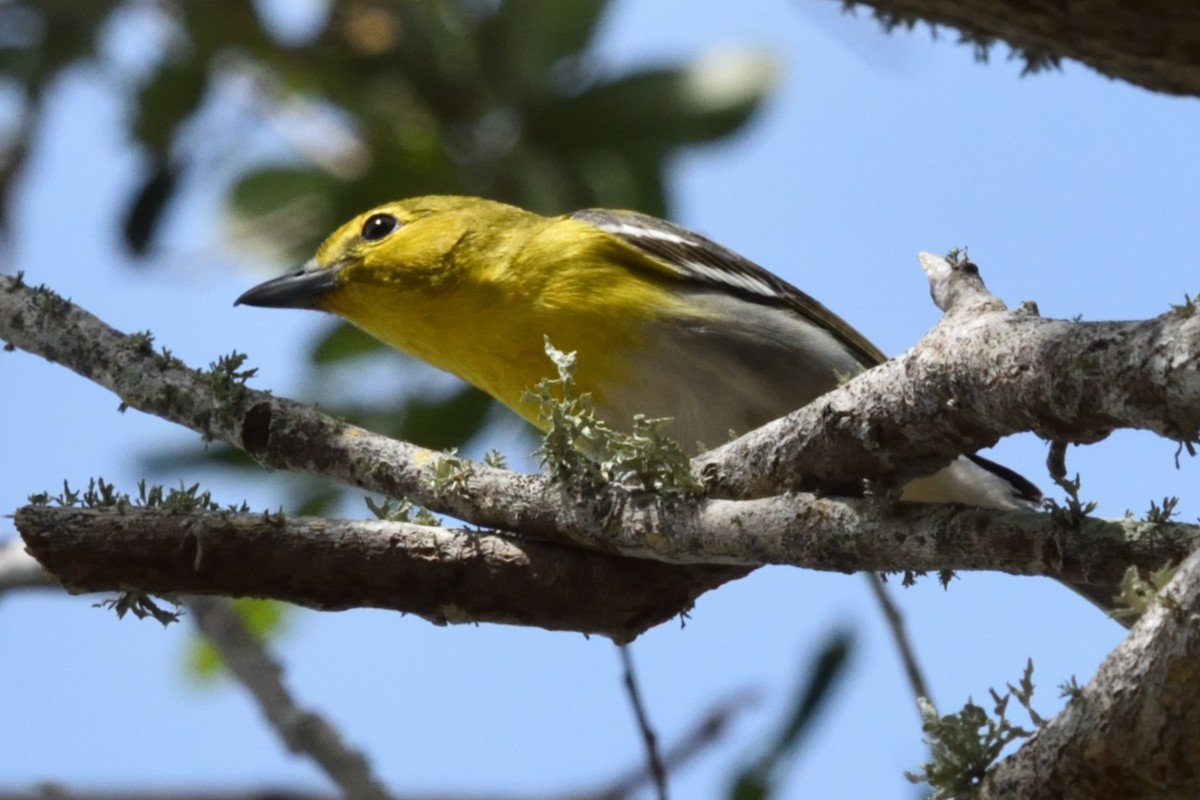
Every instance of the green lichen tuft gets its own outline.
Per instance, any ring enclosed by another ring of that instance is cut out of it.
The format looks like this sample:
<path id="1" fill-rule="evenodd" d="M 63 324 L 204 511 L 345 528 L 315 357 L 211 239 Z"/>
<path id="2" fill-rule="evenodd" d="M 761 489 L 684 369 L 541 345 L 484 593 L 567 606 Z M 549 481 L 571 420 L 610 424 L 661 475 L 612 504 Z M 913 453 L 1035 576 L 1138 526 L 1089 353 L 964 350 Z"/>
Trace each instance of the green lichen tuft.
<path id="1" fill-rule="evenodd" d="M 428 479 L 428 484 L 432 492 L 439 497 L 455 496 L 465 498 L 470 496 L 469 482 L 474 472 L 474 465 L 470 460 L 457 456 L 454 449 L 439 456 L 432 466 L 432 473 Z"/>
<path id="2" fill-rule="evenodd" d="M 1197 298 L 1193 298 L 1185 293 L 1183 304 L 1171 304 L 1171 311 L 1177 318 L 1184 319 L 1190 318 L 1196 313 L 1198 306 Z"/>
<path id="3" fill-rule="evenodd" d="M 152 617 L 165 627 L 170 624 L 178 621 L 181 614 L 178 610 L 179 604 L 172 600 L 162 598 L 176 607 L 177 611 L 168 611 L 158 605 L 153 597 L 143 592 L 128 591 L 120 594 L 116 597 L 97 602 L 93 607 L 111 609 L 115 611 L 119 619 L 123 619 L 127 613 L 132 613 L 136 618 L 141 619 Z"/>
<path id="4" fill-rule="evenodd" d="M 541 380 L 523 399 L 538 405 L 538 415 L 546 430 L 542 445 L 536 452 L 542 465 L 556 481 L 586 485 L 616 485 L 631 489 L 692 496 L 702 491 L 703 483 L 692 473 L 690 461 L 678 443 L 666 434 L 671 419 L 636 415 L 628 432 L 617 431 L 597 416 L 590 395 L 577 392 L 574 379 L 576 354 L 559 352 L 546 340 L 546 352 L 557 371 L 558 378 Z"/>
<path id="5" fill-rule="evenodd" d="M 1014 698 L 1024 709 L 1035 729 L 1045 724 L 1044 719 L 1031 706 L 1034 691 L 1032 661 L 1028 660 L 1022 677 L 1016 686 L 1008 684 L 1006 693 L 1001 695 L 993 689 L 988 690 L 993 702 L 992 715 L 969 699 L 959 712 L 941 717 L 931 702 L 924 698 L 918 700 L 923 720 L 924 742 L 930 746 L 931 760 L 921 764 L 918 772 L 904 774 L 911 783 L 927 783 L 932 790 L 931 800 L 949 800 L 971 796 L 992 765 L 1011 742 L 1031 736 L 1035 731 L 1015 725 L 1007 718 L 1008 704 Z"/>
<path id="6" fill-rule="evenodd" d="M 435 527 L 441 525 L 441 520 L 425 508 L 414 504 L 409 499 L 397 500 L 385 498 L 381 503 L 376 503 L 372 497 L 366 495 L 364 499 L 369 510 L 379 519 L 384 521 L 408 523 Z"/>
<path id="7" fill-rule="evenodd" d="M 1093 501 L 1082 502 L 1079 496 L 1081 481 L 1078 473 L 1073 480 L 1055 477 L 1055 481 L 1064 491 L 1066 495 L 1065 505 L 1059 503 L 1051 498 L 1045 499 L 1044 506 L 1057 526 L 1064 530 L 1073 531 L 1081 529 L 1087 518 L 1097 508 L 1097 503 Z"/>
<path id="8" fill-rule="evenodd" d="M 1176 508 L 1180 498 L 1171 496 L 1173 497 L 1164 497 L 1161 507 L 1152 500 L 1148 511 L 1145 518 L 1147 522 L 1160 525 L 1169 523 L 1172 518 L 1176 513 Z"/>
<path id="9" fill-rule="evenodd" d="M 1114 618 L 1128 620 L 1138 620 L 1157 600 L 1173 608 L 1177 605 L 1176 600 L 1161 592 L 1177 571 L 1179 564 L 1169 563 L 1145 575 L 1135 566 L 1128 567 L 1122 578 L 1119 592 L 1114 598 L 1114 610 L 1110 612 Z"/>

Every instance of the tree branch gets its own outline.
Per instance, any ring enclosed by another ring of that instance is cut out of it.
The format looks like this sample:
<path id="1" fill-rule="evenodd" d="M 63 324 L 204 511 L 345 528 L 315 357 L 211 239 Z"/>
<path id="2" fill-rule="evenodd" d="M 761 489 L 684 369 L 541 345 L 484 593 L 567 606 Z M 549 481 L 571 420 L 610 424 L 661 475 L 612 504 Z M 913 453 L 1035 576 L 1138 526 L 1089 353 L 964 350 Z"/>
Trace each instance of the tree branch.
<path id="1" fill-rule="evenodd" d="M 1200 642 L 1200 555 L 1199 551 L 1188 558 L 1123 643 L 1104 659 L 1092 681 L 1060 714 L 1041 728 L 1017 753 L 994 768 L 981 785 L 978 800 L 1020 797 L 1024 800 L 1112 800 L 1196 797 L 1197 793 L 1197 755 L 1200 751 Z"/>
<path id="2" fill-rule="evenodd" d="M 1155 568 L 1190 551 L 1197 533 L 1192 526 L 1145 526 L 1089 520 L 1067 527 L 1050 515 L 1035 516 L 950 507 L 905 508 L 886 518 L 859 503 L 796 494 L 741 501 L 674 502 L 609 486 L 580 491 L 538 476 L 516 474 L 446 457 L 349 426 L 296 403 L 246 388 L 230 363 L 203 374 L 151 349 L 148 335 L 124 336 L 46 289 L 26 288 L 13 278 L 0 278 L 0 334 L 15 344 L 62 363 L 118 393 L 125 402 L 242 447 L 265 465 L 316 474 L 421 503 L 472 522 L 532 537 L 660 561 L 711 566 L 682 574 L 668 566 L 640 565 L 643 590 L 630 598 L 665 597 L 681 604 L 668 610 L 659 604 L 619 628 L 608 621 L 569 625 L 626 640 L 640 629 L 684 610 L 697 595 L 764 562 L 838 570 L 996 569 L 1017 574 L 1049 575 L 1076 583 L 1113 584 L 1130 564 Z M 741 497 L 818 478 L 837 483 L 906 471 L 912 461 L 934 469 L 956 454 L 1014 430 L 1032 428 L 1078 438 L 1097 438 L 1118 424 L 1153 426 L 1166 417 L 1168 430 L 1190 437 L 1200 408 L 1195 352 L 1200 341 L 1200 316 L 1174 312 L 1149 323 L 1107 323 L 1089 326 L 1039 320 L 1027 313 L 1004 313 L 971 271 L 946 272 L 957 279 L 939 288 L 937 269 L 930 274 L 948 316 L 910 354 L 867 373 L 802 410 L 697 461 L 715 486 Z M 618 586 L 632 583 L 621 560 L 598 559 L 586 569 L 610 571 Z M 449 470 L 456 474 L 453 492 L 437 482 Z M 319 605 L 332 600 L 302 597 L 290 591 L 297 601 Z M 1135 397 L 1112 387 L 1139 385 Z M 437 607 L 418 610 L 437 619 Z M 486 620 L 499 616 L 475 607 Z M 522 618 L 545 619 L 541 611 Z"/>
<path id="3" fill-rule="evenodd" d="M 626 559 L 548 543 L 398 523 L 295 519 L 278 522 L 262 515 L 204 514 L 173 515 L 159 510 L 25 507 L 18 510 L 15 520 L 29 550 L 67 586 L 77 591 L 138 590 L 149 592 L 265 596 L 319 608 L 374 606 L 413 612 L 436 622 L 501 622 L 599 633 L 623 642 L 689 605 L 697 589 L 689 575 L 678 570 L 676 584 L 643 581 L 642 569 L 658 579 L 654 561 Z M 605 545 L 625 555 L 747 567 L 773 563 L 830 571 L 991 570 L 1023 575 L 1045 575 L 1080 584 L 1116 585 L 1131 564 L 1151 570 L 1186 557 L 1200 537 L 1197 526 L 1089 520 L 1067 529 L 1050 515 L 1016 514 L 952 506 L 899 508 L 895 516 L 879 517 L 863 501 L 823 499 L 798 494 L 751 501 L 711 501 L 698 507 L 664 508 L 658 504 L 628 509 L 620 517 L 635 528 L 615 532 Z M 714 572 L 713 582 L 729 570 L 720 566 L 697 566 Z"/>
<path id="4" fill-rule="evenodd" d="M 965 39 L 982 45 L 998 39 L 1036 59 L 1049 55 L 1075 59 L 1109 77 L 1119 78 L 1152 91 L 1174 94 L 1200 96 L 1200 62 L 1195 55 L 1200 49 L 1200 5 L 1176 0 L 1139 0 L 1136 4 L 1119 0 L 1091 0 L 1087 2 L 1032 2 L 1017 0 L 841 0 L 846 7 L 868 6 L 888 24 L 914 22 L 918 20 L 959 29 Z"/>
<path id="5" fill-rule="evenodd" d="M 1027 312 L 976 312 L 979 298 L 953 311 L 908 354 L 878 367 L 794 413 L 694 461 L 717 494 L 752 498 L 806 485 L 856 485 L 864 478 L 897 480 L 934 471 L 959 454 L 992 444 L 1001 436 L 1029 429 L 1055 440 L 1095 441 L 1117 427 L 1140 427 L 1190 442 L 1200 429 L 1200 313 L 1171 312 L 1151 322 L 1086 324 L 1041 320 Z M 342 423 L 303 405 L 250 389 L 235 381 L 194 370 L 152 351 L 146 336 L 125 336 L 49 291 L 18 286 L 13 279 L 0 277 L 0 334 L 15 345 L 53 360 L 114 391 L 128 404 L 243 448 L 265 466 L 317 475 L 415 502 L 476 524 L 539 538 L 629 553 L 629 544 L 609 543 L 614 532 L 638 537 L 665 524 L 663 517 L 678 513 L 612 486 L 579 493 L 541 476 L 516 474 L 454 459 Z M 743 553 L 674 548 L 669 543 L 648 556 L 674 561 L 790 563 L 789 555 L 747 559 Z M 734 517 L 751 508 L 707 503 L 695 517 Z M 450 492 L 438 487 L 438 474 L 450 463 L 461 490 Z M 677 535 L 685 535 L 680 525 L 665 525 Z M 987 294 L 984 305 L 1003 308 Z"/>
<path id="6" fill-rule="evenodd" d="M 18 510 L 16 523 L 32 552 L 69 590 L 77 592 L 134 590 L 155 594 L 190 594 L 267 597 L 323 610 L 375 607 L 415 614 L 436 624 L 494 622 L 598 634 L 623 642 L 689 608 L 698 593 L 691 570 L 669 570 L 651 561 L 628 559 L 548 543 L 395 522 L 294 519 L 280 521 L 268 516 L 218 513 L 173 514 L 158 510 L 27 507 Z M 696 573 L 728 574 L 729 569 L 700 567 Z"/>
<path id="7" fill-rule="evenodd" d="M 667 774 L 674 774 L 723 735 L 736 715 L 757 703 L 758 697 L 747 689 L 716 703 L 682 738 L 663 753 L 662 761 Z M 630 796 L 653 781 L 652 770 L 644 764 L 630 770 L 627 774 L 596 790 L 562 795 L 558 800 L 620 800 Z"/>

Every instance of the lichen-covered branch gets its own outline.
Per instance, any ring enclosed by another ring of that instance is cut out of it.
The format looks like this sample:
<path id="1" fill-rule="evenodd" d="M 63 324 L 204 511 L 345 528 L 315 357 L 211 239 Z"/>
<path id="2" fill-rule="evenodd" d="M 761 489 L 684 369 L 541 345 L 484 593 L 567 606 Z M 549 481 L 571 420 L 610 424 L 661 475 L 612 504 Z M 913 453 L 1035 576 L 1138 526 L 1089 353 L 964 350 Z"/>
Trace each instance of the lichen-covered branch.
<path id="1" fill-rule="evenodd" d="M 858 485 L 864 478 L 896 480 L 934 471 L 956 455 L 990 445 L 1003 436 L 1029 429 L 1053 440 L 1095 441 L 1118 427 L 1146 428 L 1185 442 L 1194 440 L 1200 427 L 1200 312 L 1172 311 L 1153 321 L 1129 323 L 1073 323 L 1041 319 L 1027 311 L 1005 312 L 995 299 L 981 311 L 964 302 L 962 314 L 953 311 L 909 353 L 874 369 L 790 415 L 694 461 L 716 494 L 737 498 L 763 496 L 798 487 Z M 19 286 L 10 278 L 0 277 L 0 335 L 16 346 L 55 361 L 114 391 L 125 403 L 243 448 L 265 466 L 317 475 L 415 502 L 476 524 L 550 540 L 602 545 L 596 520 L 609 520 L 608 529 L 629 528 L 621 513 L 638 511 L 626 491 L 591 488 L 581 495 L 541 476 L 517 474 L 455 459 L 350 426 L 306 406 L 251 389 L 230 369 L 199 372 L 154 351 L 145 335 L 126 336 L 48 291 Z"/>
<path id="2" fill-rule="evenodd" d="M 308 407 L 247 388 L 236 360 L 226 358 L 205 374 L 153 350 L 146 335 L 124 336 L 52 293 L 0 277 L 0 337 L 69 367 L 115 391 L 127 403 L 243 447 L 265 465 L 311 473 L 414 501 L 468 521 L 527 537 L 678 564 L 709 565 L 701 571 L 644 563 L 644 596 L 683 598 L 675 613 L 702 592 L 765 562 L 839 570 L 995 569 L 1020 574 L 1049 575 L 1081 584 L 1113 585 L 1129 564 L 1153 568 L 1182 557 L 1196 539 L 1192 526 L 1141 526 L 1090 520 L 1068 525 L 1050 515 L 1013 514 L 958 508 L 909 508 L 883 515 L 860 503 L 789 494 L 749 501 L 671 499 L 614 487 L 577 487 L 454 459 L 348 426 Z M 856 481 L 863 476 L 896 473 L 911 462 L 932 466 L 1005 433 L 1028 428 L 1094 439 L 1117 425 L 1153 426 L 1152 406 L 1179 436 L 1198 411 L 1195 348 L 1200 321 L 1179 311 L 1148 323 L 1108 324 L 1103 328 L 1041 321 L 1029 313 L 1004 313 L 981 285 L 943 293 L 948 318 L 912 352 L 859 378 L 799 413 L 699 460 L 709 482 L 741 498 L 812 480 Z M 615 586 L 626 580 L 620 559 L 596 559 L 593 569 L 613 570 Z M 1098 385 L 1097 373 L 1140 387 L 1136 393 Z M 1012 334 L 1024 326 L 1033 329 L 1031 338 Z M 659 606 L 644 621 L 666 618 Z M 1114 375 L 1104 359 L 1117 361 Z"/>
<path id="3" fill-rule="evenodd" d="M 669 570 L 656 562 L 622 558 L 554 544 L 398 522 L 326 520 L 212 512 L 181 514 L 137 508 L 82 509 L 28 506 L 17 511 L 16 523 L 28 548 L 71 592 L 138 590 L 146 593 L 267 597 L 323 610 L 375 607 L 415 614 L 437 624 L 492 622 L 605 635 L 621 643 L 689 608 L 699 591 L 693 574 L 711 572 L 710 585 L 731 571 L 720 567 Z"/>
<path id="4" fill-rule="evenodd" d="M 1059 715 L 1045 725 L 1017 753 L 994 768 L 981 785 L 977 799 L 1113 800 L 1200 797 L 1200 672 L 1196 668 L 1200 661 L 1200 555 L 1199 551 L 1187 559 L 1128 637 L 1103 661 L 1093 679 Z"/>
<path id="5" fill-rule="evenodd" d="M 1156 92 L 1200 96 L 1200 14 L 1200 4 L 1175 0 L 1090 0 L 1086 2 L 1029 2 L 1025 0 L 838 0 L 848 7 L 871 7 L 888 25 L 923 21 L 960 30 L 963 38 L 982 47 L 999 39 L 1023 54 L 1033 68 L 1054 58 L 1073 58 L 1112 78 L 1118 78 Z"/>
<path id="6" fill-rule="evenodd" d="M 630 559 L 558 544 L 400 523 L 274 518 L 224 513 L 177 515 L 147 509 L 91 509 L 27 506 L 17 510 L 16 524 L 31 552 L 68 587 L 78 591 L 136 589 L 147 592 L 266 596 L 327 610 L 369 605 L 411 612 L 440 623 L 491 621 L 599 633 L 623 641 L 687 608 L 703 589 L 692 571 L 714 585 L 737 569 L 777 563 L 824 571 L 985 570 L 1054 577 L 1077 585 L 1116 586 L 1130 565 L 1150 570 L 1185 557 L 1200 539 L 1198 526 L 1088 520 L 1069 530 L 1051 515 L 1015 514 L 952 506 L 899 508 L 887 516 L 872 512 L 864 501 L 824 499 L 796 494 L 751 501 L 712 501 L 695 508 L 644 504 L 621 515 L 629 527 L 612 530 L 595 520 L 595 542 Z M 670 560 L 694 566 L 666 573 L 651 559 Z"/>

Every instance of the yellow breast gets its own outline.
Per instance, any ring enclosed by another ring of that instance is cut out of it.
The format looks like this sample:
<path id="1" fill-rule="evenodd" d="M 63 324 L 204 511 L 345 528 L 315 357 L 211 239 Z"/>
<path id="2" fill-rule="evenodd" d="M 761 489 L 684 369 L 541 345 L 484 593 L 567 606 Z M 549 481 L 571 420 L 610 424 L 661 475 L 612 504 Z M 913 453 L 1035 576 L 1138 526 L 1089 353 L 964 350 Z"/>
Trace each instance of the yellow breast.
<path id="1" fill-rule="evenodd" d="M 612 396 L 629 384 L 635 360 L 650 347 L 663 314 L 684 314 L 687 308 L 669 290 L 664 278 L 631 261 L 632 255 L 589 226 L 566 219 L 546 220 L 517 236 L 474 231 L 448 251 L 453 258 L 436 281 L 414 282 L 399 262 L 392 271 L 370 263 L 359 272 L 347 270 L 346 283 L 326 299 L 324 306 L 391 346 L 448 371 L 487 392 L 536 425 L 536 407 L 521 400 L 525 391 L 556 372 L 543 347 L 546 337 L 559 350 L 578 353 L 576 379 L 579 392 L 591 392 L 598 408 L 628 404 L 612 402 Z M 613 420 L 612 425 L 625 426 L 629 419 Z"/>

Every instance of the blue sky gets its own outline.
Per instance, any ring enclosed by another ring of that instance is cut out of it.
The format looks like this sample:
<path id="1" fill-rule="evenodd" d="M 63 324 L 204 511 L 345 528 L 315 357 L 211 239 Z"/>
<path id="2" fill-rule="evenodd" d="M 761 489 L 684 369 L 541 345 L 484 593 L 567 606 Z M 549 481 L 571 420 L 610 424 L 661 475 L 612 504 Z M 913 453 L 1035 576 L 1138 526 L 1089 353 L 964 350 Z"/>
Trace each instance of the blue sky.
<path id="1" fill-rule="evenodd" d="M 890 354 L 905 351 L 938 319 L 914 255 L 966 244 L 992 290 L 1010 304 L 1034 299 L 1045 316 L 1100 320 L 1151 317 L 1198 290 L 1200 168 L 1194 143 L 1200 115 L 1196 100 L 1159 97 L 1068 64 L 1062 72 L 1022 79 L 1001 50 L 983 67 L 949 34 L 934 42 L 926 31 L 885 37 L 865 16 L 843 17 L 835 3 L 765 1 L 732 9 L 728 2 L 618 2 L 599 42 L 598 57 L 615 66 L 686 58 L 732 42 L 768 47 L 780 58 L 780 85 L 760 117 L 732 142 L 681 157 L 673 181 L 677 219 L 774 270 L 841 314 Z M 641 758 L 612 644 L 579 636 L 497 627 L 440 628 L 389 613 L 299 614 L 277 646 L 298 697 L 331 716 L 395 790 L 547 792 L 602 780 Z M 180 669 L 188 628 L 116 619 L 82 599 L 27 593 L 0 600 L 0 682 L 7 687 L 0 745 L 0 788 L 56 780 L 71 789 L 248 785 L 326 786 L 318 772 L 284 752 L 237 686 L 195 687 Z M 745 686 L 758 690 L 759 705 L 736 724 L 730 741 L 675 779 L 676 798 L 719 797 L 735 764 L 767 736 L 812 648 L 832 627 L 849 626 L 859 637 L 851 674 L 794 767 L 784 797 L 913 797 L 901 774 L 922 759 L 919 725 L 892 649 L 861 578 L 769 568 L 702 598 L 685 629 L 669 623 L 643 637 L 634 647 L 652 719 L 670 743 L 714 701 Z M 117 254 L 112 213 L 132 185 L 136 157 L 118 136 L 119 109 L 95 74 L 78 72 L 58 86 L 38 149 L 16 198 L 11 262 L 126 331 L 150 329 L 181 358 L 199 367 L 234 349 L 250 353 L 257 386 L 305 400 L 297 359 L 320 329 L 314 315 L 233 309 L 231 300 L 262 276 L 229 256 L 210 208 L 196 201 L 177 214 L 165 267 L 136 272 Z M 1050 713 L 1060 705 L 1054 686 L 1073 675 L 1085 682 L 1122 631 L 1052 581 L 967 574 L 945 592 L 930 580 L 898 594 L 936 700 L 945 711 L 1019 677 L 1027 657 L 1034 659 L 1038 709 Z M 17 507 L 29 493 L 100 475 L 132 489 L 144 456 L 163 443 L 199 449 L 198 437 L 136 412 L 117 414 L 115 397 L 58 367 L 17 352 L 0 356 L 0 511 Z M 1124 432 L 1067 457 L 1103 516 L 1145 511 L 1150 500 L 1178 494 L 1184 520 L 1198 517 L 1195 461 L 1175 469 L 1172 443 Z M 179 480 L 204 480 L 222 502 L 277 505 L 283 476 L 251 486 L 185 470 Z M 1000 443 L 993 456 L 1047 487 L 1043 443 L 1025 435 Z M 522 447 L 505 427 L 479 446 Z"/>

